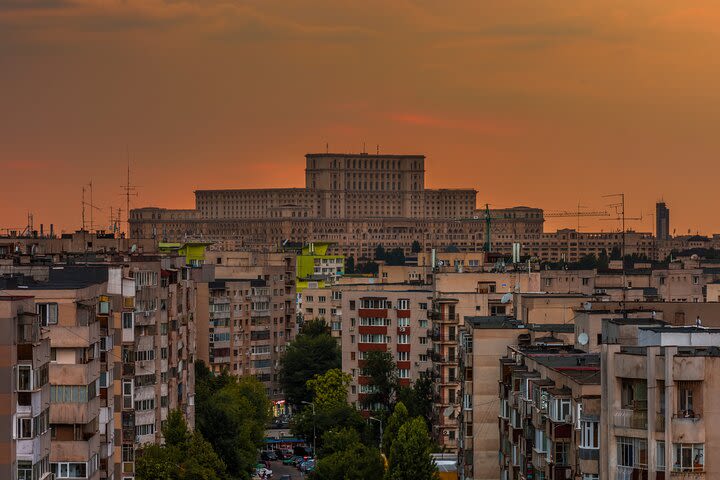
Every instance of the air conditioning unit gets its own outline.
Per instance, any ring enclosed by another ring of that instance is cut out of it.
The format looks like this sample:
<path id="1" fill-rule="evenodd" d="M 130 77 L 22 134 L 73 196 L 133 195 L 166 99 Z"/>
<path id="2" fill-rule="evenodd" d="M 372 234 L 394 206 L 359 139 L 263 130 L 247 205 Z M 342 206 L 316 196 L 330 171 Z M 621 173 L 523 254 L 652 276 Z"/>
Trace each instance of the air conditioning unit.
<path id="1" fill-rule="evenodd" d="M 443 430 L 443 434 L 444 436 L 448 436 L 449 435 L 449 431 L 447 430 Z"/>

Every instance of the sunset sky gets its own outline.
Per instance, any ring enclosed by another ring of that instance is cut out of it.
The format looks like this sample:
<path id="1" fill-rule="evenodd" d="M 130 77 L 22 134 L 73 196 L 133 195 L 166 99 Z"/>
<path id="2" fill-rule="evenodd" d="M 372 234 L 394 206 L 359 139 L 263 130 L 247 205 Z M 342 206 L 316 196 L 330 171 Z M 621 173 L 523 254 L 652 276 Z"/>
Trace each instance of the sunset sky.
<path id="1" fill-rule="evenodd" d="M 81 186 L 93 180 L 98 223 L 107 224 L 108 207 L 125 207 L 120 187 L 125 181 L 127 147 L 139 193 L 131 206 L 193 207 L 193 189 L 304 186 L 304 153 L 322 151 L 359 152 L 365 142 L 369 152 L 426 154 L 428 187 L 472 187 L 478 189 L 478 203 L 499 207 L 526 205 L 552 210 L 576 209 L 579 202 L 592 209 L 605 209 L 605 194 L 626 192 L 628 216 L 644 216 L 629 227 L 653 232 L 655 201 L 663 197 L 671 208 L 671 231 L 720 232 L 720 45 L 720 3 L 716 0 L 578 0 L 468 0 L 464 1 L 394 0 L 352 2 L 324 0 L 1 0 L 0 15 L 0 228 L 24 226 L 27 212 L 34 212 L 35 222 L 70 231 L 81 225 Z M 618 223 L 584 220 L 585 229 L 614 229 Z M 546 223 L 546 229 L 576 225 L 575 217 Z"/>

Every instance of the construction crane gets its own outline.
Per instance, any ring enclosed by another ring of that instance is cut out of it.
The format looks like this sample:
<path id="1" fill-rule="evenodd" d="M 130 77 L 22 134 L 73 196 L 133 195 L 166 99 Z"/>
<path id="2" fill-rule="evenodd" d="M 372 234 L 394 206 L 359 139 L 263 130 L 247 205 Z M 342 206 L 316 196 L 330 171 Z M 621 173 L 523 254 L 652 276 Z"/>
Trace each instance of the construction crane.
<path id="1" fill-rule="evenodd" d="M 581 217 L 605 217 L 610 216 L 608 212 L 603 210 L 601 211 L 596 211 L 582 210 L 586 207 L 578 203 L 577 210 L 573 211 L 566 210 L 562 211 L 544 213 L 544 218 L 554 218 L 577 217 L 577 231 L 579 232 L 581 227 L 580 222 Z"/>

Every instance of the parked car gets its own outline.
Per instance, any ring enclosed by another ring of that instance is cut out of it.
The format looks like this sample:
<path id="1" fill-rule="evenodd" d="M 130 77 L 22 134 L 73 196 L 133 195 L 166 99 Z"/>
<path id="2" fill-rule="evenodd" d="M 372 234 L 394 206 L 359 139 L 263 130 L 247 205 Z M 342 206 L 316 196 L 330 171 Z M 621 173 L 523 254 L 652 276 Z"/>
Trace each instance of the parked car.
<path id="1" fill-rule="evenodd" d="M 313 469 L 314 471 L 315 463 L 314 459 L 309 459 L 302 463 L 300 467 L 300 471 L 306 473 L 311 472 Z"/>
<path id="2" fill-rule="evenodd" d="M 264 461 L 274 461 L 278 459 L 276 452 L 272 450 L 261 451 L 261 459 Z"/>
<path id="3" fill-rule="evenodd" d="M 294 455 L 290 455 L 289 457 L 283 458 L 282 463 L 285 465 L 294 465 L 296 460 L 300 457 Z"/>

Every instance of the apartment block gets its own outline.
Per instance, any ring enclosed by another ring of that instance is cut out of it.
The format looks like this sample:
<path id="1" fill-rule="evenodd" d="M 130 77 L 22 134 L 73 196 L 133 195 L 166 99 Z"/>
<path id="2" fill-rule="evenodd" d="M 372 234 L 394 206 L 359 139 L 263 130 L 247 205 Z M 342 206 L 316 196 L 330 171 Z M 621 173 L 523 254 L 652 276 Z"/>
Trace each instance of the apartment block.
<path id="1" fill-rule="evenodd" d="M 0 472 L 1 478 L 24 480 L 51 478 L 50 451 L 50 385 L 49 380 L 50 344 L 47 332 L 41 328 L 40 317 L 36 312 L 34 299 L 23 291 L 23 295 L 0 295 L 0 369 L 3 373 L 0 383 Z"/>
<path id="2" fill-rule="evenodd" d="M 353 376 L 348 399 L 362 410 L 374 410 L 377 406 L 367 404 L 367 395 L 373 391 L 367 376 L 363 375 L 364 361 L 368 353 L 372 351 L 391 352 L 397 364 L 400 385 L 409 385 L 432 367 L 432 343 L 430 337 L 430 321 L 428 315 L 431 306 L 432 290 L 428 288 L 414 288 L 402 285 L 357 284 L 359 285 L 343 285 L 341 303 L 343 328 L 342 343 L 342 369 Z"/>
<path id="3" fill-rule="evenodd" d="M 280 359 L 286 347 L 296 334 L 297 330 L 295 281 L 296 271 L 295 257 L 293 253 L 239 252 L 224 251 L 220 252 L 207 252 L 204 265 L 195 275 L 197 282 L 197 321 L 198 337 L 203 342 L 198 348 L 198 358 L 202 360 L 216 373 L 226 369 L 235 375 L 253 375 L 264 384 L 269 397 L 276 402 L 283 401 L 284 395 L 277 378 Z"/>
<path id="4" fill-rule="evenodd" d="M 711 479 L 720 476 L 720 464 L 711 453 L 720 446 L 720 432 L 715 432 L 712 426 L 718 424 L 718 391 L 720 387 L 717 372 L 720 365 L 720 329 L 696 327 L 640 326 L 634 329 L 634 345 L 604 344 L 602 350 L 602 388 L 601 479 Z"/>
<path id="5" fill-rule="evenodd" d="M 499 408 L 500 454 L 500 479 L 570 479 L 595 480 L 600 479 L 601 423 L 601 393 L 600 356 L 576 351 L 572 347 L 559 345 L 508 346 L 506 355 L 500 359 Z"/>

